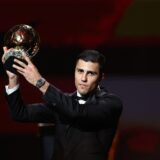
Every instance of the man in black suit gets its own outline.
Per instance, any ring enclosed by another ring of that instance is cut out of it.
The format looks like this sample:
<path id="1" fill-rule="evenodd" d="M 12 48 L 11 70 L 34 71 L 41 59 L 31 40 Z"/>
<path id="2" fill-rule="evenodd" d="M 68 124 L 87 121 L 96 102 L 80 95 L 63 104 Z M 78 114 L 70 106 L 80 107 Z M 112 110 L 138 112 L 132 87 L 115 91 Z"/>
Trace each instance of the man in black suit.
<path id="1" fill-rule="evenodd" d="M 28 57 L 25 57 L 27 64 L 15 58 L 13 67 L 31 84 L 39 89 L 43 95 L 44 103 L 26 104 L 23 101 L 20 93 L 18 77 L 17 75 L 7 71 L 7 74 L 9 79 L 9 83 L 6 87 L 6 96 L 9 108 L 14 119 L 23 122 L 31 122 L 54 123 L 56 128 L 54 153 L 53 158 L 55 160 L 106 160 L 110 148 L 115 134 L 122 109 L 122 101 L 116 96 L 107 92 L 107 91 L 99 85 L 104 75 L 104 70 L 105 58 L 102 54 L 95 50 L 86 50 L 77 57 L 75 69 L 75 85 L 77 89 L 75 92 L 70 94 L 64 93 L 42 77 L 38 70 Z M 4 47 L 4 54 L 8 53 L 8 49 Z M 2 58 L 2 62 L 4 62 L 3 57 Z"/>

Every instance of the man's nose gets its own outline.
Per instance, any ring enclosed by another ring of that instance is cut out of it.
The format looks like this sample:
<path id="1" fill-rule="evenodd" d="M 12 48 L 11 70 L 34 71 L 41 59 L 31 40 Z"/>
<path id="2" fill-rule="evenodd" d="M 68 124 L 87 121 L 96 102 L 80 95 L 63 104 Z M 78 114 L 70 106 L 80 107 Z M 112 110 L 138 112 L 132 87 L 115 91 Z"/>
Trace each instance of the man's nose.
<path id="1" fill-rule="evenodd" d="M 87 80 L 87 74 L 83 73 L 85 74 L 82 74 L 81 81 L 86 82 Z"/>

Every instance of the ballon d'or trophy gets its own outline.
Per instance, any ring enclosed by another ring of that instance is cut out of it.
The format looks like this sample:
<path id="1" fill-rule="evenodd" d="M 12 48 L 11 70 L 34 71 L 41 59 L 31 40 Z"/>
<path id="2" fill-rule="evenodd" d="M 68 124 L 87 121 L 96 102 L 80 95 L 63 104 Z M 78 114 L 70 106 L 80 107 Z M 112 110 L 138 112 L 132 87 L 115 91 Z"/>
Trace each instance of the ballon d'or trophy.
<path id="1" fill-rule="evenodd" d="M 39 50 L 40 43 L 40 39 L 39 35 L 35 30 L 34 28 L 29 25 L 23 24 L 13 26 L 5 35 L 4 38 L 4 46 L 6 46 L 9 50 L 6 54 L 4 58 L 4 68 L 16 74 L 17 74 L 17 70 L 12 67 L 14 58 L 16 58 L 25 62 L 24 59 L 24 55 L 29 56 L 27 57 L 31 58 L 36 55 Z"/>

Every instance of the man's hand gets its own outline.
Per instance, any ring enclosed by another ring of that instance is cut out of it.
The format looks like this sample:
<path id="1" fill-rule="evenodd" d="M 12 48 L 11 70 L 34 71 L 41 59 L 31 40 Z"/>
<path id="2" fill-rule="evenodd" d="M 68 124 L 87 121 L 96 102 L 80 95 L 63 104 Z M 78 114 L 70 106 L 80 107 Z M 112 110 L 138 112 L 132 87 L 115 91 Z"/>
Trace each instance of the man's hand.
<path id="1" fill-rule="evenodd" d="M 11 48 L 12 49 L 7 49 L 7 47 L 3 47 L 4 55 L 3 53 L 2 60 L 3 65 L 5 63 L 5 59 L 6 53 L 7 55 L 9 51 L 13 49 Z M 6 71 L 7 74 L 10 79 L 11 77 L 11 79 L 17 76 L 17 75 L 9 71 Z"/>
<path id="2" fill-rule="evenodd" d="M 14 60 L 15 64 L 14 62 L 13 67 L 18 70 L 16 71 L 21 74 L 29 83 L 35 86 L 36 86 L 37 81 L 41 78 L 42 78 L 42 77 L 35 65 L 31 62 L 30 58 L 26 56 L 24 56 L 24 60 L 28 63 L 27 64 L 22 61 L 19 60 L 15 58 Z M 44 94 L 48 88 L 49 86 L 49 82 L 48 84 L 47 80 L 43 86 L 39 88 L 42 93 Z"/>
<path id="3" fill-rule="evenodd" d="M 30 58 L 26 56 L 24 56 L 24 60 L 28 63 L 26 65 L 26 63 L 15 58 L 14 61 L 15 63 L 13 64 L 13 68 L 17 69 L 17 72 L 21 74 L 28 82 L 35 86 L 37 81 L 38 80 L 42 77 L 39 72 L 35 65 L 31 62 Z"/>
<path id="4" fill-rule="evenodd" d="M 9 84 L 8 87 L 11 88 L 15 87 L 18 83 L 18 76 L 15 74 L 7 70 L 6 71 L 6 72 L 8 76 L 9 80 Z M 13 48 L 9 49 L 7 49 L 7 47 L 3 47 L 4 55 L 3 53 L 2 60 L 3 65 L 5 62 L 5 58 L 6 54 Z"/>

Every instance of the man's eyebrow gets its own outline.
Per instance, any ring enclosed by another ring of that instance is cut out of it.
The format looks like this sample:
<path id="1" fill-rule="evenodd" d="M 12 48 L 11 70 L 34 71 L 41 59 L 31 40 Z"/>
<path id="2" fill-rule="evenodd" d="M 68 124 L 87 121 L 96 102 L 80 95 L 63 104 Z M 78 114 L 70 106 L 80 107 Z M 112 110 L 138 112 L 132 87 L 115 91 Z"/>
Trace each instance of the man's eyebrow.
<path id="1" fill-rule="evenodd" d="M 93 71 L 87 71 L 87 73 L 97 74 L 97 72 Z"/>
<path id="2" fill-rule="evenodd" d="M 83 70 L 84 72 L 84 69 L 76 67 L 77 70 Z"/>
<path id="3" fill-rule="evenodd" d="M 75 68 L 80 71 L 87 71 L 85 72 L 90 73 L 97 74 L 97 72 L 95 71 L 89 70 L 85 70 L 81 68 L 77 68 L 79 67 Z"/>

